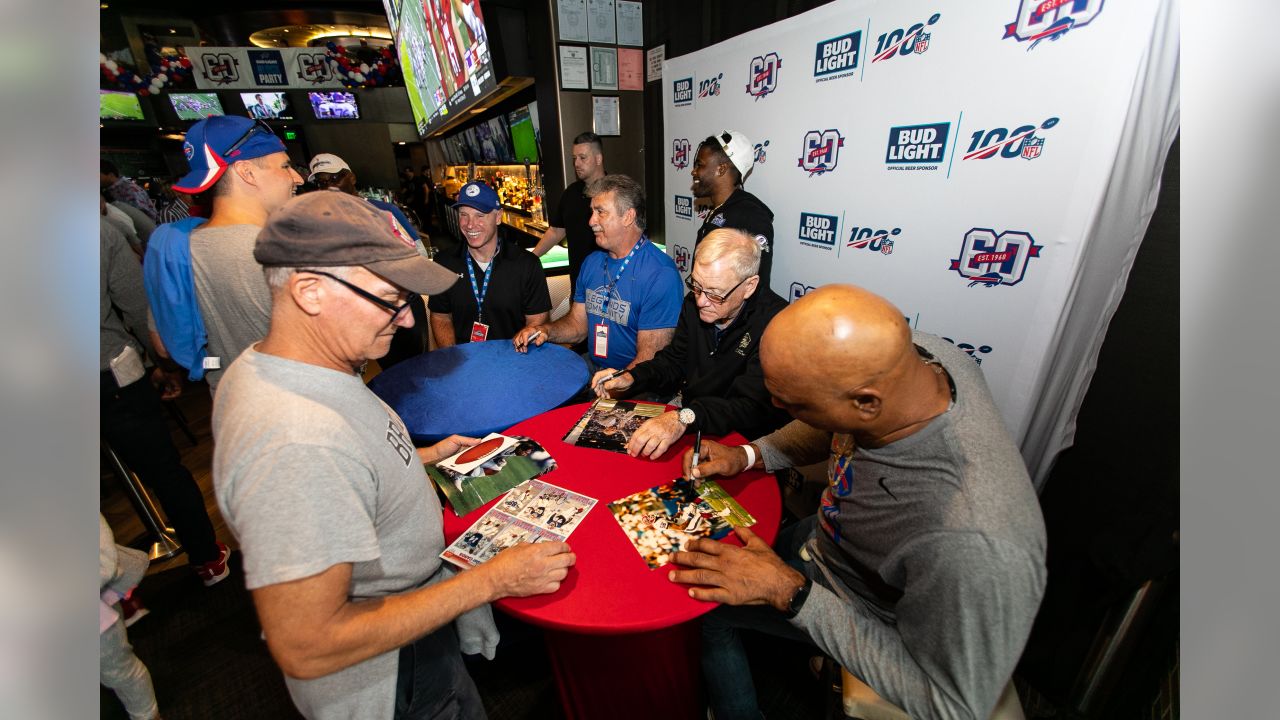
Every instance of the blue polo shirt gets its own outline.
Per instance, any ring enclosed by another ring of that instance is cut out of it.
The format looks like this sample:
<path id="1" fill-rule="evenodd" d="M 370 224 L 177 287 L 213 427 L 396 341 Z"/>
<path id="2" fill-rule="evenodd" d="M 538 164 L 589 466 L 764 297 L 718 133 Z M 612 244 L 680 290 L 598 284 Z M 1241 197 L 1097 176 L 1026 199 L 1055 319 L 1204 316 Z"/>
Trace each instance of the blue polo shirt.
<path id="1" fill-rule="evenodd" d="M 587 339 L 589 356 L 598 366 L 618 369 L 626 367 L 634 360 L 636 353 L 636 339 L 639 331 L 672 328 L 678 323 L 684 292 L 683 282 L 672 259 L 642 236 L 641 244 L 611 291 L 610 286 L 622 268 L 626 259 L 613 259 L 603 250 L 594 251 L 583 261 L 572 301 L 585 304 L 587 312 Z M 604 359 L 595 355 L 595 326 L 603 321 L 608 327 L 608 354 Z"/>

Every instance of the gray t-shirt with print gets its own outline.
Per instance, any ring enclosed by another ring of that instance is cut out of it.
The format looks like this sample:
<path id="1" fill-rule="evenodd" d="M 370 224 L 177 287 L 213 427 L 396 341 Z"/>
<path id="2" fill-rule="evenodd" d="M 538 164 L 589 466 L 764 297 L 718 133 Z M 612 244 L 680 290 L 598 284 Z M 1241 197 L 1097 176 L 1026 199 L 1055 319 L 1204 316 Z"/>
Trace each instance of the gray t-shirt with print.
<path id="1" fill-rule="evenodd" d="M 224 372 L 245 348 L 263 338 L 268 331 L 272 304 L 271 295 L 260 264 L 253 257 L 254 244 L 261 227 L 254 225 L 234 225 L 214 228 L 199 227 L 190 234 L 190 250 L 197 300 L 208 336 L 208 356 L 220 358 L 221 368 L 208 370 L 204 375 L 212 390 L 216 388 Z"/>

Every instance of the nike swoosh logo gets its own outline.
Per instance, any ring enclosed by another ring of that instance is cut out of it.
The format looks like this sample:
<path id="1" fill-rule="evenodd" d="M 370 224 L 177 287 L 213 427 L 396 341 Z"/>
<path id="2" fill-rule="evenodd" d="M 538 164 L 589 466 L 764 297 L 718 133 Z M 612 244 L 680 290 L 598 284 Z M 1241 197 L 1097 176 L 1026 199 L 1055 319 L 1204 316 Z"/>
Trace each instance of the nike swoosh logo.
<path id="1" fill-rule="evenodd" d="M 894 499 L 896 500 L 898 499 L 894 493 L 888 488 L 885 482 L 886 478 L 882 476 L 878 481 L 879 486 Z"/>

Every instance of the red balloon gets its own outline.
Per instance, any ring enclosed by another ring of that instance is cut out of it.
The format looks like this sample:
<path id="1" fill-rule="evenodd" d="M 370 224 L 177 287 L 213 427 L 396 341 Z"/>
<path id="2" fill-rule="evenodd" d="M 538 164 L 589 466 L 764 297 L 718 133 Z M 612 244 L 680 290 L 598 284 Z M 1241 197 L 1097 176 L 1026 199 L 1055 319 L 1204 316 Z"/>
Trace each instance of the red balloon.
<path id="1" fill-rule="evenodd" d="M 346 48 L 340 45 L 336 47 L 335 52 L 340 55 L 345 55 L 346 53 Z"/>
<path id="2" fill-rule="evenodd" d="M 184 68 L 190 69 L 192 65 L 191 61 L 187 57 L 183 57 L 180 61 L 181 66 Z"/>
<path id="3" fill-rule="evenodd" d="M 139 90 L 138 89 L 138 94 L 143 97 L 149 96 L 150 92 L 148 88 L 143 88 Z"/>

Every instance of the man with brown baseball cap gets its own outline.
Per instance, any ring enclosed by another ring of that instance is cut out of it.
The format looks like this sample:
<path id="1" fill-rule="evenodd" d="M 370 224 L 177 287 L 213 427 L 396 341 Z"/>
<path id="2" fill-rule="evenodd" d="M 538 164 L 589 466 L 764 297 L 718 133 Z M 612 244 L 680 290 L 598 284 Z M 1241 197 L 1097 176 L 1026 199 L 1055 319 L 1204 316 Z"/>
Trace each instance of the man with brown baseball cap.
<path id="1" fill-rule="evenodd" d="M 220 510 L 242 546 L 245 574 L 270 651 L 281 667 L 294 702 L 306 718 L 423 718 L 444 702 L 457 703 L 457 718 L 482 718 L 485 711 L 459 653 L 493 655 L 498 638 L 487 603 L 499 598 L 554 592 L 575 560 L 566 543 L 521 544 L 508 549 L 478 567 L 457 574 L 438 558 L 444 547 L 440 504 L 422 468 L 478 441 L 454 435 L 429 448 L 415 449 L 401 419 L 366 388 L 357 369 L 386 352 L 395 327 L 411 327 L 407 296 L 443 292 L 458 278 L 418 253 L 407 234 L 389 214 L 345 193 L 315 192 L 294 199 L 270 216 L 255 245 L 255 258 L 264 266 L 274 305 L 267 338 L 247 349 L 226 372 L 216 398 L 213 422 L 215 442 L 214 483 Z"/>

